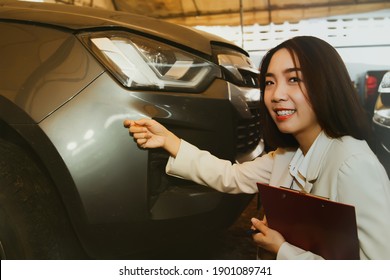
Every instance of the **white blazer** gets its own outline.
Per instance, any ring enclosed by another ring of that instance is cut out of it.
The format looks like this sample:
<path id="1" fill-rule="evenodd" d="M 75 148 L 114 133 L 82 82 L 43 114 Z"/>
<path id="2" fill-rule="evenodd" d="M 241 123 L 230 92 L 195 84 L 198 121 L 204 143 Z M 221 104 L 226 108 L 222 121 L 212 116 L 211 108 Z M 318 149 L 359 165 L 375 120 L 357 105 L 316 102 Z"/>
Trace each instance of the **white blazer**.
<path id="1" fill-rule="evenodd" d="M 329 138 L 322 132 L 318 137 L 310 159 L 305 186 L 305 190 L 313 194 L 329 198 L 331 200 L 355 206 L 361 259 L 390 259 L 390 182 L 385 170 L 365 141 L 361 141 L 348 136 L 337 139 Z M 288 187 L 292 185 L 293 178 L 289 171 L 289 165 L 296 151 L 295 149 L 278 149 L 252 161 L 239 164 L 233 164 L 229 161 L 219 159 L 208 152 L 200 150 L 182 139 L 179 151 L 176 158 L 170 158 L 166 167 L 166 174 L 190 180 L 226 193 L 257 193 L 257 182 L 271 185 Z M 277 259 L 321 259 L 321 257 L 284 242 L 277 255 Z"/>

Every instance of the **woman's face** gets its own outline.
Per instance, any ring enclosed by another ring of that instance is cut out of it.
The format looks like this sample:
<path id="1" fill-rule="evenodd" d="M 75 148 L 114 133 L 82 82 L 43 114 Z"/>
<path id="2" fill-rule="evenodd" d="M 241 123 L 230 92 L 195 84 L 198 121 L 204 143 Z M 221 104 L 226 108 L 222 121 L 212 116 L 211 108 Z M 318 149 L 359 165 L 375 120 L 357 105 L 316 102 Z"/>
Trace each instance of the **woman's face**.
<path id="1" fill-rule="evenodd" d="M 265 78 L 265 83 L 264 102 L 271 116 L 278 128 L 283 133 L 292 134 L 297 140 L 301 146 L 308 141 L 310 146 L 321 130 L 314 112 L 309 101 L 305 85 L 305 81 L 301 71 L 299 61 L 295 57 L 296 65 L 295 65 L 290 53 L 287 49 L 280 49 L 272 56 Z"/>

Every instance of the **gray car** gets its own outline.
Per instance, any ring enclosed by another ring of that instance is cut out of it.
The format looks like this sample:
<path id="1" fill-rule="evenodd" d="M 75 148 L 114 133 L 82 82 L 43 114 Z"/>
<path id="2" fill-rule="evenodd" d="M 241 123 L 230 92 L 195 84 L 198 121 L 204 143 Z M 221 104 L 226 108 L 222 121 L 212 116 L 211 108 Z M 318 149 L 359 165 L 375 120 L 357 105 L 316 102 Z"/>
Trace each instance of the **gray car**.
<path id="1" fill-rule="evenodd" d="M 385 73 L 380 84 L 378 88 L 378 95 L 375 106 L 373 117 L 373 125 L 375 133 L 379 143 L 377 153 L 378 157 L 386 168 L 389 177 L 390 179 L 390 71 Z"/>
<path id="2" fill-rule="evenodd" d="M 168 156 L 163 150 L 145 150 L 138 148 L 123 126 L 123 119 L 154 118 L 184 139 L 196 145 L 232 162 L 250 160 L 262 153 L 261 129 L 259 121 L 259 106 L 258 71 L 244 50 L 226 40 L 197 30 L 131 14 L 64 5 L 15 2 L 11 3 L 0 2 L 0 245 L 1 259 L 115 259 L 148 256 L 148 252 L 170 248 L 179 244 L 194 243 L 223 230 L 233 223 L 251 200 L 254 195 L 232 195 L 220 193 L 191 182 L 170 177 L 165 174 L 165 166 Z"/>

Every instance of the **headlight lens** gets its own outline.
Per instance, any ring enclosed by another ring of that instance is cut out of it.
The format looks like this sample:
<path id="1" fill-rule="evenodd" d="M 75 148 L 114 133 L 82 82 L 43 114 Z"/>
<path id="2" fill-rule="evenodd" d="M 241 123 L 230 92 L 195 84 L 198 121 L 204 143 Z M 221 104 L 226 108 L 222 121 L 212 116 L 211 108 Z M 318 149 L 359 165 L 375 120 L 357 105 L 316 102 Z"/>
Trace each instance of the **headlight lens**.
<path id="1" fill-rule="evenodd" d="M 373 120 L 377 123 L 379 124 L 390 128 L 390 106 L 385 106 L 383 103 L 382 96 L 379 98 L 378 99 L 376 104 L 376 108 L 374 111 Z"/>
<path id="2" fill-rule="evenodd" d="M 213 50 L 216 52 L 218 63 L 222 67 L 225 79 L 239 86 L 255 88 L 259 88 L 259 72 L 258 70 L 249 57 L 240 52 L 225 48 L 221 47 L 217 47 Z"/>
<path id="3" fill-rule="evenodd" d="M 80 34 L 81 40 L 125 87 L 150 89 L 169 90 L 179 89 L 182 91 L 197 92 L 202 90 L 210 84 L 212 80 L 221 76 L 220 71 L 218 66 L 207 60 L 178 48 L 152 39 L 125 32 L 99 32 L 99 33 Z"/>

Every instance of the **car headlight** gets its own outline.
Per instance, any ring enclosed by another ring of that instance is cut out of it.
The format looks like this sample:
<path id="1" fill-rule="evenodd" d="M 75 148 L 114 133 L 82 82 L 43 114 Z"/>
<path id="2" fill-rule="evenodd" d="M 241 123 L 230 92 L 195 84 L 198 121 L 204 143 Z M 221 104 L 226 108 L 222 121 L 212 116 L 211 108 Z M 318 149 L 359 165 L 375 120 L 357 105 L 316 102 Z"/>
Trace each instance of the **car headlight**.
<path id="1" fill-rule="evenodd" d="M 221 76 L 219 67 L 215 64 L 201 57 L 188 52 L 165 43 L 131 33 L 118 31 L 112 32 L 86 33 L 79 35 L 81 40 L 125 87 L 134 88 L 169 90 L 179 89 L 182 91 L 197 92 L 202 90 L 210 84 L 212 80 Z"/>
<path id="2" fill-rule="evenodd" d="M 376 123 L 390 128 L 390 107 L 388 107 L 384 106 L 380 99 L 379 101 L 378 99 L 376 108 L 374 111 L 373 119 Z"/>
<path id="3" fill-rule="evenodd" d="M 259 88 L 259 72 L 257 67 L 255 66 L 250 58 L 244 54 L 235 50 L 222 47 L 214 47 L 214 51 L 216 55 L 218 63 L 222 68 L 225 79 L 239 86 L 255 88 Z"/>

